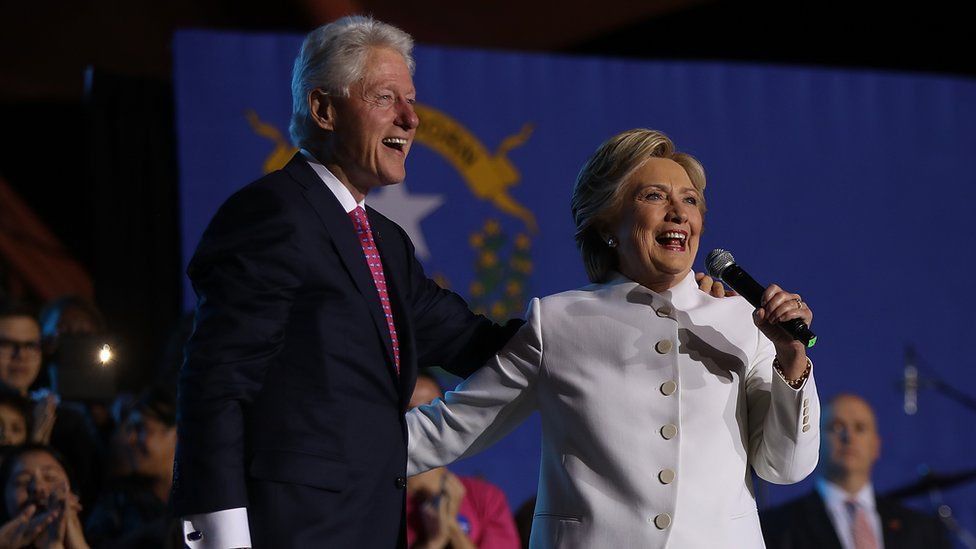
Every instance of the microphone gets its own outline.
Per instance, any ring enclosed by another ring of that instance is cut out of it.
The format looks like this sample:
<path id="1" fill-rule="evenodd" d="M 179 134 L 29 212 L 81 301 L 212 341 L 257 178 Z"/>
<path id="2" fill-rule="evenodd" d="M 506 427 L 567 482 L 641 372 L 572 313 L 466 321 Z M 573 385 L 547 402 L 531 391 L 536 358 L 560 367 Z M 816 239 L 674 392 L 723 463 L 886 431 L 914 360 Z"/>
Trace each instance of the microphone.
<path id="1" fill-rule="evenodd" d="M 904 401 L 903 408 L 906 415 L 914 415 L 918 409 L 917 404 L 918 386 L 918 371 L 915 365 L 916 362 L 914 350 L 910 345 L 905 347 L 904 361 L 903 394 Z"/>
<path id="2" fill-rule="evenodd" d="M 709 275 L 727 284 L 756 308 L 761 307 L 762 295 L 766 289 L 735 263 L 732 253 L 722 249 L 715 249 L 706 257 L 706 267 Z M 801 342 L 808 348 L 814 347 L 817 337 L 801 319 L 796 318 L 779 323 L 794 339 Z"/>

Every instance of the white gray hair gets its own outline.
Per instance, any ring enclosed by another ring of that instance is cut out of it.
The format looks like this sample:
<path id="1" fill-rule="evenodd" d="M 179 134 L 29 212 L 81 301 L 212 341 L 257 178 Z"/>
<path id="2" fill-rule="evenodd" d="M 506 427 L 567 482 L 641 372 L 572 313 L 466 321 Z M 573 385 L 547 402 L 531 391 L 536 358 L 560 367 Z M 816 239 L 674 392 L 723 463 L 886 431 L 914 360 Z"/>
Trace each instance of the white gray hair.
<path id="1" fill-rule="evenodd" d="M 294 65 L 291 84 L 293 104 L 289 130 L 293 144 L 299 147 L 314 139 L 321 130 L 311 118 L 308 101 L 309 94 L 316 88 L 322 88 L 330 95 L 349 97 L 349 87 L 364 76 L 366 58 L 371 48 L 386 47 L 400 52 L 413 75 L 415 64 L 412 56 L 413 40 L 411 36 L 398 28 L 366 16 L 347 16 L 313 30 L 306 37 Z"/>

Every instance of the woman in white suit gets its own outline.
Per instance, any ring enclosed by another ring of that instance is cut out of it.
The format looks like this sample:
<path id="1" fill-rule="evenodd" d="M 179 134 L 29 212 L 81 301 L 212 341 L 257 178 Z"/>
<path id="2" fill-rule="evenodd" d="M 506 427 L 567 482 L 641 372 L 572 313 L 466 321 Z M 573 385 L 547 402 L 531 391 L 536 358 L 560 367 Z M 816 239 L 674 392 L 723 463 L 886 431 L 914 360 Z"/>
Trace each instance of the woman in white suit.
<path id="1" fill-rule="evenodd" d="M 698 290 L 692 269 L 703 227 L 705 174 L 695 158 L 676 151 L 671 141 L 660 132 L 636 128 L 605 141 L 583 167 L 574 188 L 572 207 L 576 225 L 576 240 L 593 285 L 531 301 L 526 324 L 496 357 L 444 398 L 408 413 L 410 475 L 477 453 L 505 435 L 535 409 L 542 414 L 543 444 L 540 482 L 530 546 L 534 548 L 763 548 L 749 468 L 771 483 L 793 483 L 805 478 L 816 466 L 819 442 L 819 402 L 806 350 L 777 324 L 797 317 L 810 324 L 813 314 L 799 296 L 772 285 L 765 290 L 763 306 L 755 311 L 742 297 L 717 298 Z"/>

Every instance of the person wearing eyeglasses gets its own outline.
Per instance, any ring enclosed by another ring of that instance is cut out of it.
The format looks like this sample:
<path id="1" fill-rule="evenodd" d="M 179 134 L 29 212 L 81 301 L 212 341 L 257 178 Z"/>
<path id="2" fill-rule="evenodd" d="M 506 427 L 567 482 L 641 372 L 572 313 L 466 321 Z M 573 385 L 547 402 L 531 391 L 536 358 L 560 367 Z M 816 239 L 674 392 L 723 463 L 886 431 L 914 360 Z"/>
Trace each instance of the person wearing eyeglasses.
<path id="1" fill-rule="evenodd" d="M 26 396 L 30 387 L 39 375 L 42 362 L 40 326 L 28 307 L 11 302 L 0 306 L 0 382 L 19 394 Z M 48 437 L 51 429 L 48 427 Z"/>
<path id="2" fill-rule="evenodd" d="M 32 392 L 43 363 L 41 333 L 41 328 L 32 308 L 20 302 L 0 300 L 0 387 L 32 401 L 31 420 L 32 426 L 28 442 L 45 445 L 50 445 L 62 454 L 78 475 L 84 505 L 92 503 L 92 498 L 98 491 L 100 464 L 98 460 L 98 445 L 88 419 L 82 412 L 59 404 L 59 397 L 51 391 Z"/>

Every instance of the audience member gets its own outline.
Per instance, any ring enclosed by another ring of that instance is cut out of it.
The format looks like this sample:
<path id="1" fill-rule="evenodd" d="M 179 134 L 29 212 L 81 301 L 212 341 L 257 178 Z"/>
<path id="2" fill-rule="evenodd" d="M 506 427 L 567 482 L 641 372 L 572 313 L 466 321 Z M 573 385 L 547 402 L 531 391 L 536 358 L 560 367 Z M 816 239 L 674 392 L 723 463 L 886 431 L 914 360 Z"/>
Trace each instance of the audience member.
<path id="1" fill-rule="evenodd" d="M 50 345 L 56 347 L 59 338 L 68 335 L 83 335 L 103 333 L 106 328 L 106 323 L 103 315 L 93 303 L 83 298 L 76 296 L 64 296 L 46 305 L 40 315 L 39 319 L 42 329 L 45 346 Z"/>
<path id="2" fill-rule="evenodd" d="M 54 300 L 43 308 L 39 318 L 42 334 L 42 343 L 48 371 L 42 371 L 39 378 L 51 385 L 50 374 L 51 365 L 55 364 L 60 367 L 59 361 L 63 360 L 72 340 L 83 340 L 90 336 L 105 336 L 107 325 L 104 317 L 95 304 L 88 300 L 77 296 L 68 295 Z M 105 444 L 115 428 L 108 403 L 109 399 L 103 401 L 93 400 L 73 403 L 89 417 L 100 440 Z M 64 384 L 73 382 L 63 379 L 58 379 L 58 387 L 59 391 Z"/>
<path id="3" fill-rule="evenodd" d="M 167 509 L 176 447 L 175 396 L 173 388 L 157 386 L 149 389 L 140 397 L 121 425 L 130 475 L 118 481 L 101 495 L 86 524 L 86 533 L 93 546 L 104 548 L 123 548 L 162 547 L 170 542 L 178 546 L 182 538 L 178 525 L 171 518 Z"/>
<path id="4" fill-rule="evenodd" d="M 407 535 L 409 547 L 428 549 L 450 548 L 455 549 L 518 549 L 520 544 L 512 515 L 503 492 L 495 486 L 485 481 L 470 477 L 458 477 L 442 466 L 409 478 L 407 484 Z M 409 408 L 426 404 L 443 395 L 437 380 L 428 374 L 420 373 L 410 401 Z"/>
<path id="5" fill-rule="evenodd" d="M 0 547 L 55 547 L 67 549 L 85 549 L 89 547 L 85 539 L 78 514 L 81 508 L 78 497 L 72 492 L 67 469 L 64 462 L 56 451 L 43 445 L 30 444 L 13 450 L 5 459 L 0 467 L 0 485 L 3 491 L 3 503 L 0 508 Z"/>
<path id="6" fill-rule="evenodd" d="M 948 549 L 950 545 L 943 526 L 935 519 L 904 507 L 895 501 L 876 496 L 871 480 L 872 468 L 880 456 L 881 442 L 873 410 L 863 398 L 852 394 L 842 394 L 830 401 L 823 418 L 821 453 L 818 481 L 814 492 L 761 514 L 761 520 L 766 545 L 770 549 L 893 549 L 905 548 Z"/>
<path id="7" fill-rule="evenodd" d="M 27 443 L 30 430 L 30 423 L 29 419 L 31 406 L 30 401 L 15 392 L 4 390 L 0 392 L 0 446 L 19 446 Z"/>
<path id="8" fill-rule="evenodd" d="M 49 444 L 64 456 L 78 474 L 82 483 L 80 487 L 85 503 L 89 503 L 98 490 L 101 469 L 98 444 L 90 421 L 80 410 L 60 405 L 57 395 L 49 391 L 41 390 L 30 393 L 30 389 L 37 379 L 41 369 L 42 362 L 40 326 L 32 310 L 20 304 L 9 302 L 0 304 L 0 383 L 24 398 L 31 397 L 34 402 L 31 418 L 32 428 L 30 442 L 45 445 Z"/>

